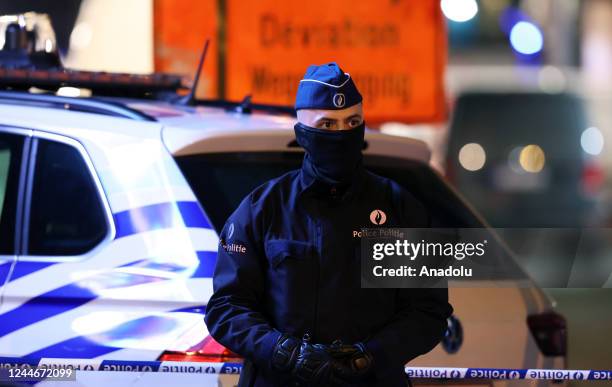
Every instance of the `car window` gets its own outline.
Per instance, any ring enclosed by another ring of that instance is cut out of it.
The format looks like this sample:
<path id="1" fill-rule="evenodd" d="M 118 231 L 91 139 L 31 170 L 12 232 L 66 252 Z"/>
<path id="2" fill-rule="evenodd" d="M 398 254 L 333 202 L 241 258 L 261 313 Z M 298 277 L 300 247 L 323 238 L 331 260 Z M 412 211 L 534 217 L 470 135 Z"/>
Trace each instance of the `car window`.
<path id="1" fill-rule="evenodd" d="M 304 154 L 299 152 L 237 152 L 181 156 L 176 159 L 189 183 L 216 229 L 220 230 L 228 217 L 247 194 L 259 185 L 286 172 L 300 167 Z M 433 225 L 437 227 L 482 227 L 480 221 L 428 165 L 415 161 L 398 159 L 393 157 L 365 155 L 364 160 L 366 168 L 379 175 L 393 179 L 405 187 L 427 207 L 432 217 Z"/>
<path id="2" fill-rule="evenodd" d="M 107 230 L 104 209 L 94 181 L 87 165 L 80 152 L 71 145 L 47 140 L 39 139 L 35 148 L 36 160 L 32 189 L 27 250 L 27 255 L 74 255 L 84 253 L 94 247 L 105 237 Z"/>
<path id="3" fill-rule="evenodd" d="M 15 242 L 14 240 L 17 190 L 20 171 L 23 143 L 23 137 L 15 134 L 0 133 L 0 255 L 14 254 Z"/>

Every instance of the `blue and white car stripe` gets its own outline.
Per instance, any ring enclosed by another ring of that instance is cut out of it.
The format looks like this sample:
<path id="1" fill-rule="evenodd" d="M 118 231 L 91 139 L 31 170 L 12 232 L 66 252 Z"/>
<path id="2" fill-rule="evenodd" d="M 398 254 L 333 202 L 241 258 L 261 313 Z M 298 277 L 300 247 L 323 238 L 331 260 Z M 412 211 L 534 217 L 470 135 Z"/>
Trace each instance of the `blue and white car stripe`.
<path id="1" fill-rule="evenodd" d="M 185 275 L 195 274 L 199 278 L 211 274 L 215 264 L 218 241 L 218 236 L 214 230 L 206 228 L 185 228 L 173 227 L 144 232 L 116 239 L 98 254 L 78 262 L 62 262 L 51 265 L 42 265 L 38 262 L 20 261 L 16 264 L 16 272 L 22 271 L 29 272 L 28 276 L 17 279 L 7 286 L 7 293 L 20 296 L 35 297 L 61 287 L 74 283 L 76 278 L 90 278 L 94 275 L 106 272 L 117 272 L 116 266 L 128 265 L 141 259 L 147 259 L 153 263 L 157 262 L 160 266 L 159 274 L 173 274 L 164 268 L 183 266 Z M 44 266 L 44 270 L 34 270 L 30 267 L 37 268 Z M 154 252 L 156 256 L 144 258 Z M 3 312 L 7 311 L 7 305 L 3 305 Z"/>
<path id="2" fill-rule="evenodd" d="M 51 319 L 34 323 L 0 338 L 0 348 L 9 348 L 13 345 L 19 344 L 11 355 L 24 356 L 45 349 L 56 351 L 53 346 L 59 343 L 64 343 L 63 351 L 65 357 L 75 357 L 79 353 L 88 351 L 86 347 L 74 347 L 70 340 L 76 337 L 84 337 L 95 352 L 98 346 L 108 346 L 120 348 L 133 348 L 147 350 L 149 359 L 155 358 L 165 350 L 186 350 L 208 335 L 201 313 L 173 312 L 167 303 L 156 303 L 149 305 L 140 305 L 130 302 L 131 310 L 118 309 L 115 302 L 108 302 L 104 299 L 98 298 L 83 306 L 55 316 Z M 179 339 L 194 329 L 197 334 L 188 341 Z M 62 329 L 49 330 L 54 327 L 62 327 Z"/>
<path id="3" fill-rule="evenodd" d="M 97 295 L 92 293 L 88 293 L 75 284 L 70 284 L 30 299 L 19 306 L 11 310 L 0 315 L 0 338 L 34 323 L 61 313 L 68 311 L 95 299 Z M 73 290 L 76 294 L 72 297 Z"/>
<path id="4" fill-rule="evenodd" d="M 14 268 L 8 281 L 10 282 L 33 273 L 40 270 L 44 269 L 57 263 L 53 262 L 30 262 L 26 265 L 17 262 Z M 2 278 L 2 274 L 0 274 L 0 278 Z M 0 271 L 2 271 L 2 268 L 0 268 Z M 8 265 L 10 266 L 10 262 Z"/>
<path id="5" fill-rule="evenodd" d="M 80 262 L 38 262 L 18 261 L 13 272 L 18 274 L 7 287 L 8 300 L 0 315 L 0 355 L 4 348 L 12 348 L 12 353 L 21 356 L 94 358 L 112 353 L 137 353 L 148 358 L 156 358 L 161 352 L 172 347 L 172 343 L 198 321 L 203 325 L 202 313 L 190 314 L 196 318 L 187 319 L 177 306 L 183 304 L 185 309 L 201 306 L 212 293 L 211 277 L 214 269 L 219 238 L 196 201 L 157 203 L 112 214 L 117 232 L 114 241 L 98 254 Z M 86 335 L 76 335 L 72 325 L 88 315 L 105 312 L 106 305 L 113 300 L 120 300 L 123 296 L 149 305 L 120 324 Z M 153 247 L 167 240 L 173 249 L 182 238 L 186 241 L 173 259 L 165 255 L 136 259 L 116 259 L 127 252 L 142 251 L 141 256 L 164 250 Z M 136 348 L 149 337 L 156 324 L 160 330 L 157 334 L 165 337 L 156 348 Z M 34 341 L 27 338 L 60 325 L 64 334 L 41 336 Z M 174 302 L 169 308 L 177 311 L 167 311 L 168 305 L 158 309 L 149 303 L 164 299 Z M 31 285 L 37 282 L 41 291 L 55 282 L 59 286 L 33 295 Z M 30 298 L 24 299 L 13 296 L 25 293 L 19 290 L 29 290 Z M 169 283 L 170 291 L 160 292 L 155 290 L 166 288 L 161 282 Z M 159 322 L 170 322 L 178 327 L 171 329 Z M 19 345 L 15 350 L 15 343 L 29 341 L 32 345 Z M 154 289 L 146 290 L 147 284 L 155 285 Z M 188 285 L 195 281 L 207 281 L 199 284 Z M 208 334 L 204 327 L 201 338 Z M 74 276 L 82 270 L 84 276 Z M 197 305 L 188 306 L 191 300 Z M 62 278 L 69 281 L 62 285 Z"/>
<path id="6" fill-rule="evenodd" d="M 119 238 L 134 234 L 158 229 L 175 227 L 179 226 L 186 227 L 213 229 L 211 225 L 199 206 L 198 202 L 178 202 L 174 203 L 166 202 L 153 204 L 116 213 L 113 216 L 116 227 L 116 238 Z"/>

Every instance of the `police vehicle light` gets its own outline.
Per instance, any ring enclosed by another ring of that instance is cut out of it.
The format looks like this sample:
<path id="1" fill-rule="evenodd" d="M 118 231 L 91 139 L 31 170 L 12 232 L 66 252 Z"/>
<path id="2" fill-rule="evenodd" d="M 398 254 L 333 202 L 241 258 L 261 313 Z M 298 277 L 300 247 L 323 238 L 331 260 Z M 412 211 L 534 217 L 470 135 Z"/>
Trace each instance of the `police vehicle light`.
<path id="1" fill-rule="evenodd" d="M 74 87 L 66 86 L 59 88 L 56 93 L 57 95 L 67 97 L 76 97 L 91 96 L 91 92 L 87 89 L 82 89 Z"/>

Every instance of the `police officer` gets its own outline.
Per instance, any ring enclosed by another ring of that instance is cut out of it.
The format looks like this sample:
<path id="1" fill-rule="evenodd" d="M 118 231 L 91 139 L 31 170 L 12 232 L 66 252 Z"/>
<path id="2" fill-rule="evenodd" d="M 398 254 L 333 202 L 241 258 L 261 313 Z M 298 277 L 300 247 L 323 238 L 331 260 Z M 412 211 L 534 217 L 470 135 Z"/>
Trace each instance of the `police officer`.
<path id="1" fill-rule="evenodd" d="M 302 167 L 266 182 L 247 195 L 229 218 L 221 231 L 219 252 L 213 280 L 214 292 L 207 306 L 205 321 L 211 335 L 224 346 L 246 358 L 240 386 L 407 386 L 404 363 L 431 350 L 442 338 L 446 328 L 446 320 L 452 313 L 447 289 L 373 289 L 360 287 L 360 231 L 362 227 L 429 227 L 430 221 L 427 210 L 411 193 L 394 181 L 371 173 L 363 167 L 364 127 L 361 96 L 349 74 L 342 71 L 336 63 L 309 66 L 298 88 L 295 107 L 297 111 L 296 138 L 305 151 Z"/>

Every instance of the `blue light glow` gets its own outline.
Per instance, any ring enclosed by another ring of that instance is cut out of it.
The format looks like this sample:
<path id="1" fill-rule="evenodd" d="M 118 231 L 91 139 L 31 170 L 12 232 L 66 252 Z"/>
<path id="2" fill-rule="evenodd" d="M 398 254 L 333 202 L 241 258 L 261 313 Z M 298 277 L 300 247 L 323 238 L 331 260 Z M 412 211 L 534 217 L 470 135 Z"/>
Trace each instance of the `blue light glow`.
<path id="1" fill-rule="evenodd" d="M 532 23 L 525 21 L 520 21 L 513 26 L 510 32 L 510 41 L 513 48 L 521 54 L 530 55 L 537 53 L 543 49 L 543 37 L 539 28 Z"/>

